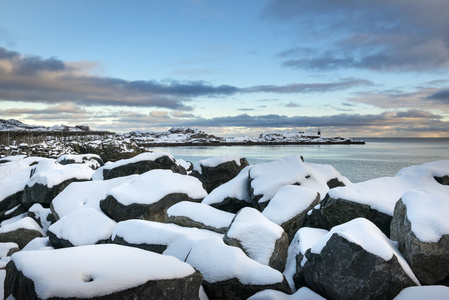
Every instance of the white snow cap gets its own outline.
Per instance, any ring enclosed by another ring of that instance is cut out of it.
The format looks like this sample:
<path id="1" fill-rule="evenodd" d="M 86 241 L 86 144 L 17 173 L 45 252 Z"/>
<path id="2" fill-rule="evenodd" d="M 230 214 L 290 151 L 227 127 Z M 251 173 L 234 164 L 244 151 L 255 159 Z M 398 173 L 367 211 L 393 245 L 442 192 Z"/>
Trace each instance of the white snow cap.
<path id="1" fill-rule="evenodd" d="M 260 203 L 268 201 L 273 198 L 277 191 L 282 187 L 286 185 L 293 185 L 299 183 L 302 187 L 307 187 L 319 193 L 323 200 L 329 189 L 326 183 L 330 180 L 335 178 L 347 185 L 352 184 L 347 178 L 343 176 L 333 167 L 329 165 L 308 163 L 303 162 L 300 156 L 296 155 L 292 155 L 269 163 L 265 163 L 254 165 L 250 171 L 250 177 L 254 179 L 251 182 L 251 186 L 254 190 L 253 195 L 263 195 L 259 202 Z"/>
<path id="2" fill-rule="evenodd" d="M 241 156 L 216 156 L 207 159 L 201 160 L 195 163 L 194 166 L 194 170 L 195 170 L 201 174 L 202 172 L 202 167 L 207 167 L 212 168 L 216 167 L 221 164 L 228 162 L 233 161 L 239 166 L 241 165 L 240 159 L 245 158 Z"/>
<path id="3" fill-rule="evenodd" d="M 226 234 L 230 238 L 237 239 L 245 250 L 249 257 L 262 264 L 268 265 L 275 248 L 276 241 L 281 238 L 284 231 L 280 226 L 270 221 L 257 210 L 253 208 L 246 207 L 240 210 L 236 215 L 231 225 Z"/>
<path id="4" fill-rule="evenodd" d="M 248 300 L 327 300 L 307 287 L 301 287 L 298 291 L 291 295 L 289 295 L 279 291 L 269 289 L 261 291 L 248 298 Z"/>
<path id="5" fill-rule="evenodd" d="M 220 203 L 226 198 L 232 198 L 249 201 L 250 197 L 248 186 L 248 173 L 252 166 L 248 166 L 243 169 L 240 172 L 236 177 L 214 189 L 213 191 L 203 199 L 202 203 L 211 205 L 213 204 Z"/>
<path id="6" fill-rule="evenodd" d="M 316 198 L 318 196 L 317 192 L 309 188 L 293 185 L 287 185 L 280 188 L 263 211 L 263 215 L 276 224 L 281 225 L 306 210 Z"/>
<path id="7" fill-rule="evenodd" d="M 88 298 L 97 297 L 139 286 L 150 280 L 159 280 L 181 278 L 194 274 L 195 270 L 189 265 L 173 257 L 166 256 L 136 248 L 109 244 L 100 245 L 73 247 L 47 251 L 28 251 L 15 253 L 11 258 L 18 270 L 33 281 L 37 296 L 42 299 L 54 297 L 67 298 L 71 297 Z"/>
<path id="8" fill-rule="evenodd" d="M 345 223 L 334 227 L 325 235 L 311 248 L 311 252 L 314 253 L 319 254 L 326 245 L 333 234 L 337 234 L 348 241 L 358 245 L 368 252 L 380 257 L 386 261 L 391 260 L 394 254 L 404 270 L 413 281 L 418 285 L 420 284 L 409 266 L 396 247 L 394 242 L 387 238 L 377 226 L 370 221 L 364 218 L 357 218 Z"/>
<path id="9" fill-rule="evenodd" d="M 219 210 L 210 206 L 205 204 L 192 202 L 188 201 L 182 201 L 170 207 L 167 211 L 167 216 L 184 216 L 189 218 L 195 221 L 218 229 L 221 228 L 228 227 L 235 215 L 231 213 Z"/>
<path id="10" fill-rule="evenodd" d="M 404 193 L 409 190 L 420 189 L 426 189 L 442 193 L 449 194 L 449 186 L 438 183 L 433 176 L 442 177 L 449 174 L 449 160 L 441 160 L 420 165 L 403 168 L 397 173 L 395 177 L 384 177 L 353 184 L 349 186 L 335 188 L 329 191 L 329 196 L 334 199 L 342 199 L 358 203 L 369 205 L 370 207 L 388 215 L 393 216 L 394 208 L 396 203 L 402 195 Z"/>
<path id="11" fill-rule="evenodd" d="M 393 300 L 420 300 L 424 299 L 429 300 L 445 300 L 449 299 L 449 287 L 445 286 L 415 286 L 413 287 L 409 287 L 402 290 Z"/>
<path id="12" fill-rule="evenodd" d="M 49 231 L 56 235 L 58 237 L 70 241 L 71 244 L 75 246 L 89 245 L 94 244 L 100 241 L 109 239 L 116 225 L 116 222 L 107 217 L 105 214 L 93 208 L 83 208 L 63 217 L 58 221 L 49 227 Z"/>
<path id="13" fill-rule="evenodd" d="M 89 166 L 81 164 L 76 164 L 62 165 L 51 159 L 40 160 L 35 169 L 35 171 L 32 177 L 28 180 L 27 185 L 32 186 L 37 183 L 44 185 L 50 188 L 63 182 L 70 179 L 74 178 L 80 180 L 90 180 L 94 172 Z"/>
<path id="14" fill-rule="evenodd" d="M 283 275 L 278 271 L 268 266 L 259 263 L 251 259 L 239 248 L 226 245 L 221 238 L 210 238 L 201 240 L 194 244 L 186 260 L 186 262 L 201 272 L 205 281 L 212 283 L 223 281 L 234 278 L 238 279 L 240 283 L 247 285 L 264 285 L 280 283 L 283 281 Z"/>
<path id="15" fill-rule="evenodd" d="M 174 173 L 170 170 L 158 170 L 152 170 L 142 174 L 136 178 L 126 182 L 110 190 L 107 194 L 114 197 L 119 202 L 124 205 L 129 205 L 133 203 L 144 204 L 151 204 L 160 200 L 168 194 L 177 193 L 183 193 L 192 199 L 203 199 L 207 194 L 203 187 L 202 183 L 195 177 Z"/>
<path id="16" fill-rule="evenodd" d="M 403 194 L 401 198 L 407 209 L 407 217 L 411 224 L 411 228 L 416 237 L 422 242 L 435 243 L 441 239 L 443 235 L 449 235 L 449 220 L 448 216 L 449 208 L 449 195 L 427 190 L 412 190 Z"/>
<path id="17" fill-rule="evenodd" d="M 2 233 L 11 232 L 19 229 L 23 229 L 34 230 L 39 232 L 43 235 L 46 235 L 45 234 L 42 229 L 37 223 L 35 220 L 30 217 L 24 217 L 15 222 L 6 225 L 2 225 L 0 228 L 0 233 Z"/>

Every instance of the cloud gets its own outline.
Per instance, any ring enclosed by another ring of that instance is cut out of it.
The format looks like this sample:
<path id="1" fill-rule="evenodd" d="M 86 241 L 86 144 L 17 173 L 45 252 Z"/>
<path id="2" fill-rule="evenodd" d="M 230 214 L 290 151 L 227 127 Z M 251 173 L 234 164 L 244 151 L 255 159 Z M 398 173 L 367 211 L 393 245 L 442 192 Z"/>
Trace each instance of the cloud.
<path id="1" fill-rule="evenodd" d="M 263 18 L 287 24 L 296 31 L 300 38 L 301 44 L 306 44 L 310 47 L 294 47 L 283 51 L 278 55 L 285 58 L 283 65 L 289 67 L 317 70 L 325 70 L 343 68 L 358 68 L 379 71 L 391 71 L 395 72 L 412 71 L 429 71 L 444 70 L 449 68 L 449 36 L 447 32 L 449 21 L 447 14 L 449 10 L 449 1 L 442 0 L 423 1 L 419 0 L 371 1 L 335 1 L 317 0 L 313 1 L 303 0 L 294 1 L 284 0 L 273 0 L 264 8 Z"/>
<path id="2" fill-rule="evenodd" d="M 285 107 L 290 107 L 292 108 L 297 107 L 301 107 L 301 105 L 293 102 L 290 102 L 286 104 L 285 103 Z"/>
<path id="3" fill-rule="evenodd" d="M 427 97 L 426 98 L 426 99 L 431 100 L 435 100 L 442 103 L 449 104 L 449 89 L 444 89 L 440 90 Z"/>
<path id="4" fill-rule="evenodd" d="M 168 118 L 169 116 L 168 117 L 168 112 L 164 111 L 151 111 L 149 114 L 150 118 Z"/>
<path id="5" fill-rule="evenodd" d="M 196 117 L 192 114 L 188 114 L 183 112 L 177 111 L 178 112 L 173 112 L 171 115 L 176 118 L 191 118 Z"/>

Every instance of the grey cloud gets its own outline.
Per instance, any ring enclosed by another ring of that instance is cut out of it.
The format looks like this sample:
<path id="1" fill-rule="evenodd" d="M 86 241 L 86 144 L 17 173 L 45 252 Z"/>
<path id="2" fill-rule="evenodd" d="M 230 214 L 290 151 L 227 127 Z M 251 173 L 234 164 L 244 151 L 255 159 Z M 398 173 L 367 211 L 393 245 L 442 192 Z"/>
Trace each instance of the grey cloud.
<path id="1" fill-rule="evenodd" d="M 301 105 L 296 103 L 290 102 L 286 104 L 285 103 L 285 107 L 290 107 L 292 108 L 297 107 L 301 107 Z"/>
<path id="2" fill-rule="evenodd" d="M 439 91 L 438 91 L 427 97 L 426 99 L 435 100 L 436 100 L 443 103 L 449 104 L 449 89 L 444 89 Z"/>

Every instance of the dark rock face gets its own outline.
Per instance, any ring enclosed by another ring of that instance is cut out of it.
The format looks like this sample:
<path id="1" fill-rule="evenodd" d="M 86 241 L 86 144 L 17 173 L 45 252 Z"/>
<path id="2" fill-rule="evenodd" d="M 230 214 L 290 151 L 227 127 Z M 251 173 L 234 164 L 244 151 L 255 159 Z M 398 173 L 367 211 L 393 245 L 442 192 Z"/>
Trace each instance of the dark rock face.
<path id="1" fill-rule="evenodd" d="M 250 202 L 243 200 L 235 198 L 230 197 L 226 197 L 223 201 L 219 203 L 215 203 L 211 204 L 212 207 L 228 212 L 232 213 L 236 213 L 243 208 L 248 207 L 254 207 L 254 205 Z"/>
<path id="2" fill-rule="evenodd" d="M 189 175 L 197 177 L 203 184 L 207 192 L 210 193 L 214 189 L 219 186 L 227 182 L 235 177 L 239 174 L 241 170 L 250 165 L 246 159 L 241 157 L 239 166 L 234 160 L 228 161 L 219 165 L 215 167 L 211 167 L 201 166 L 201 173 L 195 170 Z"/>
<path id="3" fill-rule="evenodd" d="M 104 180 L 119 177 L 127 176 L 135 174 L 141 174 L 154 169 L 169 169 L 176 173 L 186 175 L 187 173 L 185 169 L 179 165 L 168 156 L 162 156 L 154 160 L 143 160 L 133 163 L 131 163 L 110 169 L 103 169 L 103 176 Z"/>
<path id="4" fill-rule="evenodd" d="M 59 237 L 54 233 L 50 230 L 47 231 L 47 236 L 49 237 L 49 241 L 52 247 L 57 248 L 75 247 L 77 245 L 73 245 L 72 242 L 66 239 Z M 105 239 L 107 240 L 100 240 L 95 243 L 97 244 L 105 244 L 109 242 L 109 239 Z"/>
<path id="5" fill-rule="evenodd" d="M 26 209 L 21 205 L 21 201 L 23 196 L 23 191 L 20 191 L 16 193 L 5 198 L 1 200 L 0 201 L 0 222 L 26 212 Z M 17 207 L 14 211 L 10 211 L 15 207 Z"/>
<path id="6" fill-rule="evenodd" d="M 440 177 L 434 177 L 437 182 L 443 185 L 449 185 L 449 176 L 447 175 Z"/>
<path id="7" fill-rule="evenodd" d="M 19 248 L 21 249 L 26 246 L 29 242 L 35 238 L 40 237 L 42 237 L 42 235 L 39 231 L 35 230 L 22 228 L 18 228 L 18 229 L 8 232 L 0 233 L 0 242 L 13 242 L 17 244 L 18 244 Z"/>
<path id="8" fill-rule="evenodd" d="M 385 235 L 390 236 L 390 225 L 392 217 L 371 208 L 370 206 L 343 199 L 335 199 L 331 198 L 327 195 L 322 201 L 318 210 L 314 209 L 311 214 L 307 216 L 304 226 L 322 228 L 329 230 L 333 227 L 347 222 L 360 217 L 366 218 L 375 224 Z"/>
<path id="9" fill-rule="evenodd" d="M 417 285 L 409 277 L 403 269 L 394 255 L 388 262 L 380 257 L 366 251 L 359 245 L 350 242 L 337 234 L 333 234 L 319 254 L 312 253 L 310 249 L 305 254 L 307 260 L 303 269 L 305 282 L 316 292 L 328 299 L 392 299 L 403 289 L 407 287 Z"/>
<path id="10" fill-rule="evenodd" d="M 100 201 L 100 208 L 106 215 L 117 222 L 133 219 L 140 219 L 165 223 L 167 216 L 167 209 L 171 206 L 182 201 L 187 201 L 198 202 L 203 199 L 191 199 L 186 194 L 180 193 L 174 193 L 167 195 L 155 203 L 149 204 L 141 204 L 135 203 L 128 205 L 124 205 L 117 201 L 113 196 L 109 195 L 104 199 Z"/>
<path id="11" fill-rule="evenodd" d="M 423 242 L 418 239 L 411 229 L 412 224 L 407 217 L 407 207 L 400 199 L 396 204 L 393 219 L 391 225 L 391 238 L 399 242 L 399 249 L 410 266 L 417 278 L 422 284 L 435 285 L 449 285 L 449 236 L 444 234 L 438 242 L 433 243 Z"/>
<path id="12" fill-rule="evenodd" d="M 290 294 L 291 292 L 290 288 L 285 278 L 282 283 L 267 285 L 245 285 L 239 282 L 239 280 L 235 278 L 224 281 L 210 283 L 204 280 L 202 284 L 207 295 L 211 299 L 224 299 L 235 300 L 246 299 L 259 292 L 263 290 L 269 289 L 278 290 L 282 292 Z"/>
<path id="13" fill-rule="evenodd" d="M 21 201 L 23 206 L 28 210 L 34 203 L 40 203 L 44 208 L 49 208 L 52 200 L 68 186 L 71 182 L 87 181 L 74 178 L 65 181 L 50 188 L 45 185 L 38 183 L 36 183 L 31 186 L 25 185 L 25 187 Z"/>
<path id="14" fill-rule="evenodd" d="M 228 227 L 217 228 L 212 226 L 206 225 L 198 221 L 192 219 L 186 216 L 178 216 L 168 215 L 166 221 L 168 223 L 173 223 L 180 226 L 187 227 L 191 227 L 208 230 L 223 234 L 227 231 Z"/>
<path id="15" fill-rule="evenodd" d="M 166 250 L 168 245 L 152 244 L 148 244 L 144 243 L 140 244 L 131 243 L 127 242 L 124 238 L 117 235 L 109 241 L 112 243 L 120 245 L 134 247 L 149 251 L 155 252 L 161 254 Z"/>
<path id="16" fill-rule="evenodd" d="M 152 299 L 156 300 L 163 299 L 177 299 L 181 300 L 188 299 L 199 299 L 199 289 L 202 279 L 202 275 L 197 271 L 191 275 L 181 278 L 158 280 L 151 280 L 139 286 L 125 290 L 112 293 L 108 295 L 88 298 L 98 300 L 119 300 Z M 40 299 L 36 294 L 33 281 L 25 276 L 22 272 L 17 269 L 13 261 L 7 264 L 7 273 L 5 281 L 5 298 L 11 294 L 18 300 L 36 299 Z M 61 298 L 52 296 L 51 300 L 61 299 L 78 300 L 79 298 L 75 297 Z"/>

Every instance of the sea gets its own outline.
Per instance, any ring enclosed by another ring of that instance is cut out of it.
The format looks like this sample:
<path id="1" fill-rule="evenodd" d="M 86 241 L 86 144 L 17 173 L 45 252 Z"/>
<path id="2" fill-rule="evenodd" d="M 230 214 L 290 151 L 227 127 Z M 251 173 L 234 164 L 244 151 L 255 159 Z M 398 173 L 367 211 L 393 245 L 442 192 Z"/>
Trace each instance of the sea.
<path id="1" fill-rule="evenodd" d="M 364 145 L 355 144 L 343 145 L 276 145 L 262 146 L 258 145 L 244 146 L 186 146 L 149 148 L 148 150 L 168 152 L 176 158 L 185 160 L 194 163 L 201 160 L 216 156 L 231 155 L 236 155 L 245 157 L 251 165 L 270 162 L 291 155 L 302 155 L 305 162 L 331 165 L 352 182 L 361 182 L 381 177 L 388 177 L 395 176 L 400 169 L 411 166 L 439 160 L 449 160 L 449 138 L 357 138 L 365 141 Z"/>

